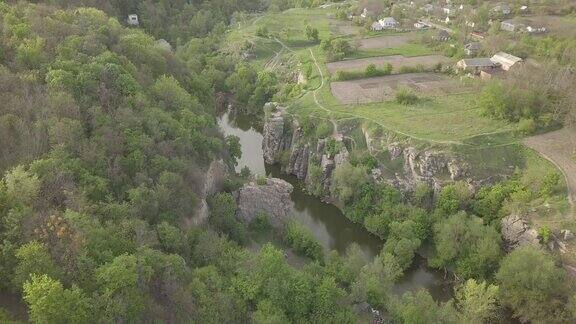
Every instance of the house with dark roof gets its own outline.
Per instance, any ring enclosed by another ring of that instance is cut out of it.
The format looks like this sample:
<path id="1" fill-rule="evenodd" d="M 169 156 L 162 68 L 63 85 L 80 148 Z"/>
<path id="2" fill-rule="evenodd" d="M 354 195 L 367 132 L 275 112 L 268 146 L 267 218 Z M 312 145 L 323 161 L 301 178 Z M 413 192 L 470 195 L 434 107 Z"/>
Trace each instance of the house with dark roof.
<path id="1" fill-rule="evenodd" d="M 494 62 L 489 58 L 472 58 L 468 59 L 463 59 L 457 62 L 456 67 L 461 70 L 474 73 L 474 74 L 478 74 L 482 70 L 487 70 L 497 68 L 498 64 Z"/>
<path id="2" fill-rule="evenodd" d="M 446 41 L 450 39 L 450 34 L 445 30 L 440 30 L 436 36 L 435 39 L 439 41 Z"/>

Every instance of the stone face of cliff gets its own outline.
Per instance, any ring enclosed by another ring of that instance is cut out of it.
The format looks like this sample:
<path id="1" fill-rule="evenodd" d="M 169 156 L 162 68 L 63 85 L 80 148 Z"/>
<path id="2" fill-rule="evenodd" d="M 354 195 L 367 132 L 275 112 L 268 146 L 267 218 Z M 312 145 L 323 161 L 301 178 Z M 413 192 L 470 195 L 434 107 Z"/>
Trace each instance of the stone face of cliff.
<path id="1" fill-rule="evenodd" d="M 198 225 L 204 223 L 207 219 L 209 215 L 209 209 L 206 200 L 207 197 L 221 191 L 228 176 L 229 172 L 227 165 L 221 160 L 213 160 L 205 172 L 203 186 L 198 194 L 200 200 L 193 217 L 185 221 L 184 227 L 187 227 L 191 225 Z"/>
<path id="2" fill-rule="evenodd" d="M 263 212 L 269 216 L 272 226 L 280 228 L 285 223 L 286 219 L 292 216 L 293 208 L 293 204 L 290 195 L 293 190 L 293 186 L 289 183 L 283 180 L 275 178 L 268 178 L 265 184 L 260 185 L 255 182 L 251 182 L 246 184 L 238 191 L 237 198 L 238 209 L 236 214 L 237 218 L 244 222 L 249 223 L 260 213 Z"/>
<path id="3" fill-rule="evenodd" d="M 327 139 L 317 139 L 315 146 L 312 141 L 304 137 L 303 132 L 297 121 L 287 120 L 284 115 L 285 109 L 271 102 L 266 109 L 270 111 L 264 121 L 263 148 L 266 163 L 274 163 L 281 162 L 283 171 L 305 181 L 310 181 L 308 174 L 311 165 L 315 165 L 320 168 L 322 175 L 321 179 L 324 190 L 328 194 L 334 169 L 349 160 L 349 153 L 345 145 L 341 145 L 341 150 L 332 156 L 325 151 Z M 427 183 L 437 191 L 450 182 L 464 180 L 473 186 L 474 182 L 469 175 L 469 165 L 455 157 L 443 151 L 436 149 L 421 149 L 405 144 L 386 139 L 373 138 L 364 130 L 368 151 L 374 155 L 387 150 L 391 164 L 401 164 L 401 169 L 390 173 L 385 160 L 381 166 L 371 171 L 374 180 L 387 182 L 406 194 L 413 191 L 419 183 Z M 341 142 L 341 138 L 349 138 L 346 133 L 336 138 Z M 355 127 L 349 127 L 351 132 Z M 284 153 L 284 159 L 279 160 Z"/>
<path id="4" fill-rule="evenodd" d="M 291 140 L 289 136 L 291 129 L 286 127 L 285 126 L 284 108 L 274 103 L 267 103 L 264 108 L 267 111 L 271 111 L 265 119 L 263 130 L 263 140 L 262 145 L 265 163 L 272 164 L 276 162 L 283 150 L 291 146 Z"/>

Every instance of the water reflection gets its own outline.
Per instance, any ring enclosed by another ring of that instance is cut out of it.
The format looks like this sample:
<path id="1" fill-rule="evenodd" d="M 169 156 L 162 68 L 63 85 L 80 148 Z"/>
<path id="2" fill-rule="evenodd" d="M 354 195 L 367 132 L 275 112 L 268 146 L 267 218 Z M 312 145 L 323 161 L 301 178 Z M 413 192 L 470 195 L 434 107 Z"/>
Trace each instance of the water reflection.
<path id="1" fill-rule="evenodd" d="M 309 229 L 327 251 L 335 250 L 342 254 L 352 242 L 358 244 L 363 252 L 371 259 L 378 254 L 382 246 L 382 241 L 365 230 L 361 225 L 353 223 L 346 218 L 339 209 L 332 205 L 323 203 L 317 198 L 306 194 L 295 177 L 281 173 L 278 166 L 265 165 L 263 160 L 262 141 L 263 137 L 259 131 L 252 126 L 252 119 L 241 116 L 235 116 L 227 112 L 222 115 L 218 122 L 225 135 L 234 135 L 239 137 L 242 148 L 242 156 L 238 162 L 237 172 L 245 166 L 249 167 L 253 174 L 264 174 L 283 179 L 289 182 L 295 187 L 291 196 L 295 207 L 294 217 Z M 404 274 L 403 278 L 395 285 L 394 290 L 395 294 L 401 294 L 407 291 L 416 291 L 423 288 L 427 289 L 436 300 L 446 301 L 452 296 L 452 289 L 449 283 L 443 279 L 443 273 L 427 267 L 425 259 L 417 256 L 414 263 Z"/>

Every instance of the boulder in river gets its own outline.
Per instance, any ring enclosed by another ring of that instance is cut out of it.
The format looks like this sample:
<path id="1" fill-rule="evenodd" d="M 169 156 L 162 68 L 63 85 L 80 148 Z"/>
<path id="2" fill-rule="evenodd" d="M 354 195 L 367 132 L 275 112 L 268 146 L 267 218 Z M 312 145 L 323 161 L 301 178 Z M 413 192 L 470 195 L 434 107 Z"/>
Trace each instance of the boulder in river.
<path id="1" fill-rule="evenodd" d="M 286 219 L 292 216 L 293 208 L 293 203 L 290 196 L 293 190 L 293 186 L 289 183 L 281 179 L 273 178 L 268 178 L 265 184 L 259 184 L 255 182 L 251 182 L 246 184 L 238 191 L 237 200 L 238 209 L 236 214 L 238 219 L 249 224 L 259 212 L 264 212 L 269 216 L 271 225 L 275 227 L 279 227 L 283 225 Z"/>

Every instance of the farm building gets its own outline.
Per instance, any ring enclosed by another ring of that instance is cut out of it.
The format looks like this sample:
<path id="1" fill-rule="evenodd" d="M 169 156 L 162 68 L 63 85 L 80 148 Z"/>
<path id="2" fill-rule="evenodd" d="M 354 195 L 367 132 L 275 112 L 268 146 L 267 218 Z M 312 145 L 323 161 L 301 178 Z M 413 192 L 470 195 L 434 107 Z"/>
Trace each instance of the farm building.
<path id="1" fill-rule="evenodd" d="M 522 59 L 513 55 L 503 52 L 497 52 L 490 60 L 493 62 L 501 66 L 501 67 L 504 71 L 508 71 L 509 70 L 517 63 L 522 61 Z"/>
<path id="2" fill-rule="evenodd" d="M 127 19 L 128 26 L 129 25 L 134 26 L 138 26 L 139 24 L 139 19 L 137 15 L 135 14 L 130 14 Z"/>
<path id="3" fill-rule="evenodd" d="M 457 62 L 456 68 L 469 72 L 478 73 L 482 70 L 487 70 L 492 69 L 498 67 L 498 64 L 494 62 L 489 58 L 473 58 L 469 59 L 463 59 Z"/>

